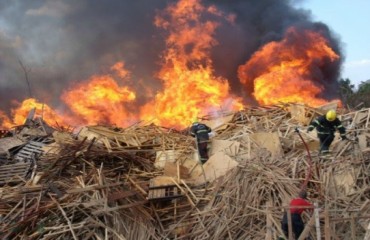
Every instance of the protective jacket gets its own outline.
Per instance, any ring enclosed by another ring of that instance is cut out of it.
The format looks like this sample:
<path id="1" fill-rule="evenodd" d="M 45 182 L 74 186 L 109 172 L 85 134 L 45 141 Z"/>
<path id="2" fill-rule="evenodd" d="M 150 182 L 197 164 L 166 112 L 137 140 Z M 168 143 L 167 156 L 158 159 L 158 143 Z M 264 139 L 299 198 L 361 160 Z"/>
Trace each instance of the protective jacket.
<path id="1" fill-rule="evenodd" d="M 212 131 L 211 128 L 204 124 L 200 123 L 193 123 L 190 129 L 190 131 L 191 135 L 196 136 L 198 140 L 198 142 L 205 142 L 209 140 L 209 136 L 208 133 L 210 133 Z"/>
<path id="2" fill-rule="evenodd" d="M 337 130 L 339 131 L 342 138 L 345 137 L 345 131 L 346 131 L 341 122 L 337 117 L 334 121 L 329 121 L 324 117 L 326 116 L 321 116 L 311 122 L 310 126 L 308 127 L 308 131 L 312 131 L 315 127 L 317 129 L 317 133 L 320 135 L 334 135 L 335 131 Z"/>

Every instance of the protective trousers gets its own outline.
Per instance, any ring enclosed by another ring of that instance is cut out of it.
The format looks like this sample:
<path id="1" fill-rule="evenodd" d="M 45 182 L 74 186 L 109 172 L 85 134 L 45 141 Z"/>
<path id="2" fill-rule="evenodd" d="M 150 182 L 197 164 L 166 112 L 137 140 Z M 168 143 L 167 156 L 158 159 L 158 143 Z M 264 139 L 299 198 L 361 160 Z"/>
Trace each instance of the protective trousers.
<path id="1" fill-rule="evenodd" d="M 291 213 L 292 225 L 292 230 L 294 234 L 294 239 L 298 239 L 304 229 L 304 224 L 300 214 L 294 213 L 292 215 Z M 282 220 L 281 225 L 282 223 L 282 229 L 286 237 L 288 237 L 288 232 L 289 234 L 288 227 L 288 222 L 287 213 L 285 213 Z"/>
<path id="2" fill-rule="evenodd" d="M 320 152 L 324 154 L 329 152 L 329 148 L 334 139 L 334 134 L 332 133 L 328 134 L 318 134 L 318 137 L 320 141 Z"/>
<path id="3" fill-rule="evenodd" d="M 201 159 L 200 159 L 203 164 L 208 160 L 208 150 L 207 145 L 208 145 L 206 141 L 205 142 L 201 141 L 202 142 L 198 142 L 198 148 L 199 154 Z"/>

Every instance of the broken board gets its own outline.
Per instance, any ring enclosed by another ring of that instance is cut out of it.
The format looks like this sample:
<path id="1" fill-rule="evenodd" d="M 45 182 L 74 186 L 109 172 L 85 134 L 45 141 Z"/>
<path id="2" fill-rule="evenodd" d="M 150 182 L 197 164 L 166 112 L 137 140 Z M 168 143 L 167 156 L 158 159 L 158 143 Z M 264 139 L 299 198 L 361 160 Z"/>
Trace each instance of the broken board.
<path id="1" fill-rule="evenodd" d="M 13 183 L 22 182 L 26 176 L 26 175 L 30 168 L 30 163 L 14 163 L 16 164 L 11 164 L 0 166 L 0 184 L 9 183 Z"/>

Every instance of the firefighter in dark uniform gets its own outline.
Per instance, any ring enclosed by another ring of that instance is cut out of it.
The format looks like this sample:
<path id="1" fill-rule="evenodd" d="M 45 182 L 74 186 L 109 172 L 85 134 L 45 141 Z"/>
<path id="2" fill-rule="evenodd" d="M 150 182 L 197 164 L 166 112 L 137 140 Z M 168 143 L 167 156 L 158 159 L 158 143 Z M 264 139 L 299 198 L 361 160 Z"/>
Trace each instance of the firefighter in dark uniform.
<path id="1" fill-rule="evenodd" d="M 190 132 L 192 136 L 196 137 L 198 150 L 200 157 L 200 161 L 204 164 L 208 159 L 208 149 L 209 137 L 208 133 L 212 132 L 211 128 L 204 124 L 198 122 L 198 119 L 194 119 L 194 121 L 190 129 Z"/>
<path id="2" fill-rule="evenodd" d="M 309 211 L 307 212 L 312 213 L 312 207 L 313 207 L 311 203 L 307 201 L 307 192 L 303 190 L 303 191 L 300 192 L 298 197 L 291 200 L 290 204 L 290 208 L 289 210 L 291 214 L 292 225 L 292 229 L 294 234 L 294 238 L 292 239 L 299 239 L 300 236 L 304 229 L 304 223 L 301 216 L 304 211 Z M 282 225 L 282 229 L 286 237 L 287 236 L 288 238 L 289 234 L 288 219 L 287 212 L 285 212 L 281 223 Z"/>
<path id="3" fill-rule="evenodd" d="M 341 139 L 343 140 L 347 139 L 345 133 L 346 135 L 346 130 L 339 119 L 338 119 L 335 111 L 334 110 L 330 110 L 324 115 L 319 117 L 310 123 L 309 128 L 308 126 L 307 132 L 309 132 L 316 128 L 319 140 L 320 140 L 320 152 L 321 154 L 325 154 L 329 153 L 329 148 L 334 139 L 334 134 L 337 129 L 340 133 Z"/>

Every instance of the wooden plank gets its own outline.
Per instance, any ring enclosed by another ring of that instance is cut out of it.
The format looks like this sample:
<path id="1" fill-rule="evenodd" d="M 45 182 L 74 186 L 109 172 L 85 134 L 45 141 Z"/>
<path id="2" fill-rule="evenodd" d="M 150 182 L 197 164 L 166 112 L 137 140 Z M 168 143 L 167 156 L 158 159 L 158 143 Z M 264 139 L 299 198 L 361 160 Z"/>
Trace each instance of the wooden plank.
<path id="1" fill-rule="evenodd" d="M 356 225 L 355 220 L 352 214 L 350 222 L 351 226 L 351 239 L 356 239 Z"/>
<path id="2" fill-rule="evenodd" d="M 236 141 L 220 140 L 212 139 L 211 141 L 209 155 L 212 155 L 218 152 L 222 151 L 226 153 L 230 156 L 236 156 L 237 152 L 238 153 L 240 145 L 240 143 Z"/>
<path id="3" fill-rule="evenodd" d="M 14 171 L 4 172 L 0 173 L 0 178 L 3 178 L 3 176 L 10 177 L 8 176 L 17 175 L 22 175 L 26 173 L 27 171 L 28 170 L 23 170 L 23 169 L 21 170 Z"/>
<path id="4" fill-rule="evenodd" d="M 67 222 L 70 230 L 74 239 L 77 240 L 77 237 L 72 226 L 72 224 L 68 217 L 66 213 L 57 201 L 58 200 L 55 200 L 49 193 L 49 197 L 54 201 L 52 202 L 56 203 L 64 218 Z"/>
<path id="5" fill-rule="evenodd" d="M 189 170 L 185 167 L 181 165 L 179 165 L 179 162 L 175 163 L 167 162 L 164 167 L 164 171 L 163 174 L 164 176 L 173 177 L 178 177 L 182 179 L 186 179 L 189 178 Z"/>
<path id="6" fill-rule="evenodd" d="M 33 154 L 42 154 L 43 152 L 42 147 L 46 146 L 45 145 L 45 143 L 33 141 L 30 141 L 16 154 L 14 158 L 19 161 L 20 161 L 31 158 Z"/>
<path id="7" fill-rule="evenodd" d="M 271 201 L 268 201 L 266 207 L 266 233 L 265 240 L 272 240 L 272 226 L 271 215 L 270 208 L 272 205 Z"/>
<path id="8" fill-rule="evenodd" d="M 168 150 L 164 151 L 157 151 L 156 153 L 156 157 L 155 161 L 154 166 L 159 169 L 163 169 L 168 162 L 173 163 L 175 163 L 180 153 L 179 151 L 171 150 Z"/>
<path id="9" fill-rule="evenodd" d="M 313 229 L 315 226 L 315 215 L 312 215 L 308 222 L 307 223 L 303 231 L 298 239 L 299 240 L 303 240 L 307 238 L 311 229 Z"/>
<path id="10" fill-rule="evenodd" d="M 148 194 L 147 193 L 144 189 L 141 188 L 143 187 L 140 186 L 136 183 L 127 175 L 126 176 L 127 180 L 129 180 L 135 187 L 137 189 L 141 192 L 144 196 Z"/>
<path id="11" fill-rule="evenodd" d="M 15 169 L 22 169 L 26 167 L 29 167 L 30 165 L 30 163 L 14 163 L 16 164 L 11 164 L 0 166 L 0 171 L 7 171 Z"/>
<path id="12" fill-rule="evenodd" d="M 13 173 L 5 175 L 2 175 L 0 179 L 4 181 L 6 181 L 12 179 L 19 178 L 23 179 L 25 177 L 25 173 L 27 172 L 22 172 L 20 173 Z"/>
<path id="13" fill-rule="evenodd" d="M 316 201 L 314 204 L 315 209 L 314 207 L 315 224 L 316 228 L 316 233 L 317 239 L 321 239 L 321 231 L 320 226 L 319 211 L 318 204 Z"/>
<path id="14" fill-rule="evenodd" d="M 257 133 L 250 134 L 250 138 L 258 144 L 261 148 L 265 148 L 269 151 L 271 152 L 272 156 L 276 157 L 281 156 L 283 152 L 281 144 L 278 133 L 260 132 L 255 132 Z"/>
<path id="15" fill-rule="evenodd" d="M 288 240 L 293 240 L 293 235 L 292 224 L 292 220 L 290 208 L 288 208 L 286 212 L 287 212 L 288 228 Z"/>
<path id="16" fill-rule="evenodd" d="M 337 110 L 339 101 L 333 101 L 328 103 L 327 103 L 316 108 L 319 111 L 323 114 L 324 114 L 329 110 Z"/>
<path id="17" fill-rule="evenodd" d="M 370 223 L 369 221 L 366 232 L 364 239 L 365 240 L 370 240 Z"/>
<path id="18" fill-rule="evenodd" d="M 30 163 L 18 163 L 16 164 L 12 164 L 8 165 L 0 166 L 0 183 L 3 184 L 7 182 L 9 183 L 13 182 L 20 182 L 24 178 L 30 167 Z"/>
<path id="19" fill-rule="evenodd" d="M 21 171 L 23 172 L 13 172 L 6 174 L 2 174 L 0 177 L 1 180 L 4 180 L 12 178 L 18 176 L 23 178 L 24 176 L 25 178 L 26 171 Z"/>
<path id="20" fill-rule="evenodd" d="M 126 184 L 123 182 L 119 182 L 117 183 L 113 183 L 100 186 L 98 185 L 94 185 L 78 188 L 67 189 L 69 190 L 65 191 L 70 194 L 73 193 L 81 193 L 91 191 L 103 189 L 122 185 Z"/>
<path id="21" fill-rule="evenodd" d="M 93 211 L 92 213 L 95 215 L 100 215 L 100 214 L 112 212 L 124 209 L 131 208 L 137 206 L 143 205 L 147 203 L 147 201 L 145 200 L 143 201 L 137 201 L 132 203 L 119 206 L 109 208 L 105 208 L 100 210 Z"/>
<path id="22" fill-rule="evenodd" d="M 206 181 L 213 181 L 218 178 L 225 175 L 226 173 L 235 168 L 238 166 L 238 162 L 233 159 L 227 155 L 223 152 L 218 152 L 209 158 L 209 160 L 203 165 L 202 166 L 204 170 L 204 173 L 201 173 L 197 176 L 192 177 L 196 182 L 200 184 L 205 182 Z"/>
<path id="23" fill-rule="evenodd" d="M 118 192 L 113 192 L 108 194 L 107 199 L 108 197 L 108 202 L 111 202 L 115 201 L 129 197 L 131 197 L 137 194 L 135 191 L 116 191 Z"/>
<path id="24" fill-rule="evenodd" d="M 7 137 L 3 138 L 0 138 L 0 152 L 4 152 L 8 153 L 9 148 L 10 149 L 19 146 L 21 146 L 26 143 L 20 139 L 16 137 Z"/>

